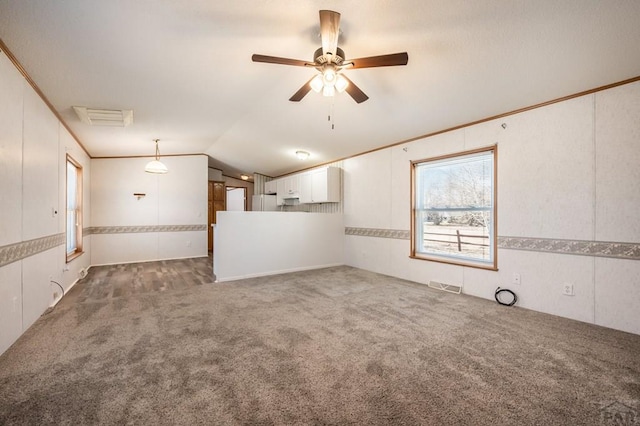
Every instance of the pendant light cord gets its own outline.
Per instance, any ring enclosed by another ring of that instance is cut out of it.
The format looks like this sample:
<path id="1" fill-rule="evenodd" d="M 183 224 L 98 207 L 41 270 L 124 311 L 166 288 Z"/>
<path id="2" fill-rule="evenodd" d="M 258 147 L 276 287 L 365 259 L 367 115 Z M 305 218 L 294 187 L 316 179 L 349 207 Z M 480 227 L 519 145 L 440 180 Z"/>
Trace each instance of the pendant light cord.
<path id="1" fill-rule="evenodd" d="M 158 145 L 159 139 L 156 139 L 155 142 L 156 155 L 155 156 L 156 161 L 159 161 L 160 156 L 159 153 L 159 147 Z"/>

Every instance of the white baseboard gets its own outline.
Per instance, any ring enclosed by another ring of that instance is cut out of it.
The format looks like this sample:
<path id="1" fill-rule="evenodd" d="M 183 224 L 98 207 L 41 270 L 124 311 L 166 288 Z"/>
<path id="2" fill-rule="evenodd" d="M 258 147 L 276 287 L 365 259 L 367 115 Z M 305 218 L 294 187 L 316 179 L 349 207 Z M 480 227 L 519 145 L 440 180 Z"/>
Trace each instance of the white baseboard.
<path id="1" fill-rule="evenodd" d="M 179 260 L 184 259 L 199 258 L 203 258 L 208 257 L 208 253 L 204 255 L 187 256 L 181 257 L 164 258 L 144 260 L 124 261 L 104 263 L 99 263 L 90 265 L 90 267 L 97 266 L 107 266 L 127 264 L 141 263 L 145 263 L 162 261 Z"/>
<path id="2" fill-rule="evenodd" d="M 317 265 L 302 267 L 287 269 L 272 271 L 268 271 L 257 273 L 238 276 L 226 277 L 222 279 L 216 279 L 215 283 L 234 281 L 251 278 L 255 278 L 259 277 L 275 275 L 297 272 L 320 269 L 331 267 L 342 266 L 345 264 L 343 263 L 332 263 L 334 264 Z"/>

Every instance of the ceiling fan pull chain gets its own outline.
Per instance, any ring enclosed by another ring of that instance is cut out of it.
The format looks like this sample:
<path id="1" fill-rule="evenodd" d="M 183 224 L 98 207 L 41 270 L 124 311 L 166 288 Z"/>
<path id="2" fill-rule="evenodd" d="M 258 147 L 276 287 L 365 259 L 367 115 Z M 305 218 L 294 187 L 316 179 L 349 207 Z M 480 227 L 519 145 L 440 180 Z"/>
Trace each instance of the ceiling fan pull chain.
<path id="1" fill-rule="evenodd" d="M 334 98 L 333 96 L 330 101 L 330 108 L 329 112 L 328 121 L 330 121 L 331 125 L 331 129 L 334 130 L 335 127 L 334 122 L 334 107 L 335 103 Z"/>

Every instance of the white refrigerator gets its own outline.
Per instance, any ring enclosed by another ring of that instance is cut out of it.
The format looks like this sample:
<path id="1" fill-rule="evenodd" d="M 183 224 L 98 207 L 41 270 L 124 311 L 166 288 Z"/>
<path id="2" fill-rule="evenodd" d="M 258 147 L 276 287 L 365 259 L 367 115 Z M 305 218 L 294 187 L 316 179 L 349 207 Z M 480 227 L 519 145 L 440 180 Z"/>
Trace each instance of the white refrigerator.
<path id="1" fill-rule="evenodd" d="M 276 195 L 270 195 L 262 194 L 260 195 L 253 195 L 252 200 L 252 211 L 277 211 L 276 199 Z"/>

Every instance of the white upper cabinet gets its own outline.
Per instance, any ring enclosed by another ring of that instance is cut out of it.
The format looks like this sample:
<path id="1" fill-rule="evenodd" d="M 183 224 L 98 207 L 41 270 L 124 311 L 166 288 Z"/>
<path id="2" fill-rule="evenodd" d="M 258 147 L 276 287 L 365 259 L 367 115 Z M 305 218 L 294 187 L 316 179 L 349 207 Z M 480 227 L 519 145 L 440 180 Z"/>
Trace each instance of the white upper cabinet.
<path id="1" fill-rule="evenodd" d="M 271 188 L 275 187 L 276 199 L 276 204 L 280 206 L 286 204 L 285 199 L 293 199 L 295 204 L 299 203 L 302 204 L 335 202 L 340 202 L 341 196 L 341 177 L 340 168 L 336 167 L 323 167 L 306 172 L 281 178 L 265 183 L 265 193 L 270 193 L 267 185 L 272 185 Z"/>
<path id="2" fill-rule="evenodd" d="M 284 192 L 285 190 L 284 198 L 299 198 L 300 184 L 300 175 L 297 174 L 283 178 L 284 182 Z"/>
<path id="3" fill-rule="evenodd" d="M 277 180 L 273 180 L 265 182 L 265 194 L 276 194 L 277 192 Z"/>
<path id="4" fill-rule="evenodd" d="M 325 168 L 316 169 L 305 173 L 300 176 L 300 203 L 315 203 L 340 202 L 340 169 L 336 167 L 323 167 Z"/>
<path id="5" fill-rule="evenodd" d="M 312 181 L 311 172 L 304 172 L 300 177 L 300 203 L 305 204 L 312 203 L 312 194 L 311 196 L 312 188 Z"/>
<path id="6" fill-rule="evenodd" d="M 270 182 L 275 182 L 276 188 L 276 204 L 279 206 L 286 204 L 285 200 L 290 199 L 297 200 L 300 196 L 300 175 L 294 175 L 286 177 L 280 178 Z"/>

